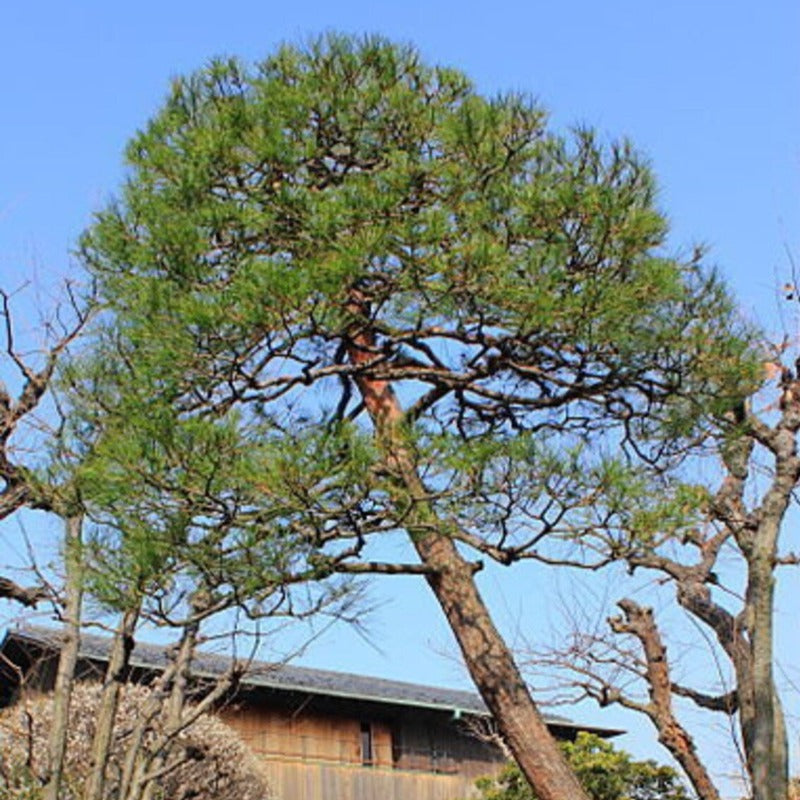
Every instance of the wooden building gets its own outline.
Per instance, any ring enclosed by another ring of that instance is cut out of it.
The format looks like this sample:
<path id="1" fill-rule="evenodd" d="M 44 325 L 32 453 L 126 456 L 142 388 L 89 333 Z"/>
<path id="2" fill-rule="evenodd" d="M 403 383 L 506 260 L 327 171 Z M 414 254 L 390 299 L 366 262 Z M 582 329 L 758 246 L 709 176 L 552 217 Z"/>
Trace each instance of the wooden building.
<path id="1" fill-rule="evenodd" d="M 237 691 L 217 713 L 236 730 L 258 756 L 270 784 L 280 800 L 462 800 L 473 795 L 475 778 L 496 772 L 504 760 L 500 751 L 474 736 L 474 722 L 490 718 L 480 698 L 472 693 L 338 672 L 254 662 Z M 45 692 L 53 686 L 60 644 L 58 634 L 51 630 L 29 627 L 9 631 L 0 647 L 0 706 L 12 703 L 22 688 Z M 167 662 L 165 648 L 137 643 L 130 657 L 129 681 L 148 683 Z M 101 679 L 104 671 L 110 641 L 106 638 L 86 635 L 82 640 L 79 674 L 82 679 Z M 231 664 L 225 656 L 199 653 L 192 667 L 198 681 L 222 674 Z M 557 738 L 572 739 L 583 727 L 561 717 L 551 717 L 547 722 Z M 620 732 L 587 728 L 604 736 Z"/>

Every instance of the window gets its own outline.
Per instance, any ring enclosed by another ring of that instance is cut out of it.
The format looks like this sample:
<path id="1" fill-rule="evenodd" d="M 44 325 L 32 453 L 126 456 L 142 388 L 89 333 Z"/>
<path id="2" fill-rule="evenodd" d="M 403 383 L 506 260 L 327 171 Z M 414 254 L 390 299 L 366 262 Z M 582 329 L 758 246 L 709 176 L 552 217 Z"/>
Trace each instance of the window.
<path id="1" fill-rule="evenodd" d="M 362 766 L 373 766 L 374 761 L 373 756 L 373 742 L 372 729 L 370 723 L 362 721 L 360 729 L 361 757 Z"/>

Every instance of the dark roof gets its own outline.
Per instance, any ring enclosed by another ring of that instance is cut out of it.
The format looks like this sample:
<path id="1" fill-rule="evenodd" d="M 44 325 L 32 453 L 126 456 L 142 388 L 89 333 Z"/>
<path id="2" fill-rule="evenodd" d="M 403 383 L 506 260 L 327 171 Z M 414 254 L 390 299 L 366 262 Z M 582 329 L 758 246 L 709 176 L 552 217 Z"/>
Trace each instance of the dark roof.
<path id="1" fill-rule="evenodd" d="M 489 716 L 489 712 L 480 697 L 472 692 L 435 687 L 348 673 L 256 661 L 252 661 L 242 681 L 244 685 L 276 690 L 295 691 L 318 695 L 443 711 Z M 56 630 L 35 626 L 26 626 L 8 630 L 0 649 L 4 651 L 9 640 L 46 649 L 59 650 L 61 645 L 61 634 Z M 130 666 L 147 669 L 160 670 L 166 666 L 170 648 L 137 642 L 130 656 Z M 200 677 L 213 677 L 222 674 L 231 666 L 230 657 L 201 651 L 196 652 L 193 662 L 193 672 Z M 80 656 L 89 660 L 102 662 L 107 660 L 111 642 L 108 637 L 82 634 Z M 580 728 L 607 735 L 614 735 L 622 731 L 580 725 L 564 717 L 548 715 L 544 718 L 551 725 L 568 728 Z"/>

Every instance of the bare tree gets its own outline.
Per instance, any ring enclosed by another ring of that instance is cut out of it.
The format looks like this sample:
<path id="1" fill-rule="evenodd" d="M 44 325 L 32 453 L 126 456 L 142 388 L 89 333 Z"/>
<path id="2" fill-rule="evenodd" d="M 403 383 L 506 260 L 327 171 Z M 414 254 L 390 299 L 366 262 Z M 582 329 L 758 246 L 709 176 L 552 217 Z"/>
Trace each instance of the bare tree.
<path id="1" fill-rule="evenodd" d="M 63 420 L 54 401 L 53 388 L 56 369 L 70 347 L 83 332 L 91 316 L 92 298 L 78 298 L 68 285 L 66 311 L 56 313 L 56 320 L 44 334 L 52 341 L 39 352 L 27 355 L 21 352 L 17 340 L 12 309 L 12 294 L 0 288 L 0 314 L 3 339 L 2 364 L 11 374 L 16 373 L 19 390 L 15 397 L 4 383 L 0 383 L 0 519 L 6 519 L 23 508 L 37 509 L 69 519 L 74 509 L 69 487 L 43 481 L 15 450 L 15 438 L 19 438 L 24 428 L 29 433 L 44 429 L 45 446 L 53 446 L 59 438 Z M 26 606 L 33 606 L 43 599 L 54 597 L 52 592 L 45 584 L 24 588 L 4 575 L 0 580 L 0 596 L 17 601 Z M 41 405 L 49 403 L 52 408 L 37 418 Z M 49 424 L 44 421 L 47 415 L 53 418 Z"/>
<path id="2" fill-rule="evenodd" d="M 52 341 L 41 352 L 25 357 L 17 344 L 10 294 L 0 289 L 0 312 L 3 322 L 5 364 L 16 371 L 20 388 L 15 399 L 4 385 L 0 385 L 0 480 L 4 484 L 0 493 L 0 519 L 5 519 L 23 508 L 38 509 L 59 517 L 65 527 L 63 546 L 66 577 L 63 596 L 45 583 L 24 589 L 6 577 L 0 579 L 0 594 L 30 607 L 46 598 L 52 600 L 58 609 L 62 605 L 67 634 L 61 654 L 56 682 L 53 724 L 49 732 L 50 772 L 44 790 L 45 799 L 56 800 L 59 794 L 65 757 L 66 737 L 74 670 L 78 652 L 82 598 L 81 551 L 82 516 L 75 486 L 70 477 L 44 478 L 15 454 L 14 441 L 25 427 L 39 438 L 41 447 L 50 448 L 56 461 L 64 455 L 63 418 L 54 388 L 56 369 L 67 354 L 68 348 L 84 331 L 92 312 L 93 298 L 79 298 L 67 283 L 68 302 L 56 314 L 55 321 L 44 334 Z M 48 411 L 37 418 L 43 404 L 49 405 Z"/>
<path id="3" fill-rule="evenodd" d="M 698 486 L 650 483 L 650 497 L 624 513 L 606 516 L 606 528 L 589 526 L 582 531 L 585 559 L 565 559 L 565 563 L 596 570 L 614 560 L 626 564 L 630 572 L 642 570 L 673 586 L 677 605 L 712 636 L 717 645 L 708 657 L 726 659 L 732 671 L 732 687 L 717 694 L 676 681 L 654 612 L 628 597 L 618 602 L 621 613 L 607 620 L 611 631 L 629 640 L 625 645 L 604 636 L 577 630 L 566 647 L 545 654 L 541 652 L 532 660 L 565 669 L 574 676 L 566 681 L 604 706 L 615 702 L 649 716 L 662 742 L 683 767 L 701 798 L 715 798 L 719 795 L 696 752 L 693 740 L 674 714 L 674 697 L 686 698 L 699 708 L 729 716 L 739 731 L 753 799 L 783 800 L 788 790 L 788 761 L 786 727 L 774 670 L 774 589 L 778 567 L 798 564 L 797 554 L 780 550 L 780 539 L 800 475 L 797 439 L 800 428 L 800 378 L 797 365 L 781 366 L 779 351 L 768 367 L 775 380 L 773 405 L 760 393 L 721 420 L 715 443 L 723 476 L 715 492 Z M 631 694 L 630 683 L 645 685 L 650 699 L 644 703 Z M 706 676 L 719 672 L 711 660 Z M 754 407 L 761 402 L 766 407 L 760 414 Z"/>

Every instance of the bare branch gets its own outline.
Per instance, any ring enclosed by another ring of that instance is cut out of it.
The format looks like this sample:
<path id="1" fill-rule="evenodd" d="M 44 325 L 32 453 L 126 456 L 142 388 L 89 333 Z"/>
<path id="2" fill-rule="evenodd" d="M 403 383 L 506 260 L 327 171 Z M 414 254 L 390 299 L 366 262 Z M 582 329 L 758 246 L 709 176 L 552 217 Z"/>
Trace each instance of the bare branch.
<path id="1" fill-rule="evenodd" d="M 738 705 L 738 696 L 735 690 L 722 695 L 713 696 L 706 694 L 676 683 L 671 683 L 671 690 L 673 694 L 691 699 L 698 706 L 709 710 L 718 711 L 731 715 L 737 711 Z"/>
<path id="2" fill-rule="evenodd" d="M 390 563 L 370 561 L 368 562 L 341 562 L 334 567 L 334 571 L 339 573 L 360 574 L 374 574 L 395 575 L 399 574 L 414 575 L 429 575 L 435 572 L 429 565 L 417 563 Z"/>
<path id="3" fill-rule="evenodd" d="M 0 598 L 11 599 L 21 603 L 27 607 L 35 607 L 41 601 L 51 597 L 51 593 L 48 587 L 44 586 L 24 587 L 5 577 L 0 577 Z"/>

